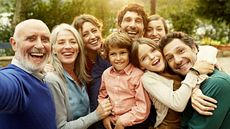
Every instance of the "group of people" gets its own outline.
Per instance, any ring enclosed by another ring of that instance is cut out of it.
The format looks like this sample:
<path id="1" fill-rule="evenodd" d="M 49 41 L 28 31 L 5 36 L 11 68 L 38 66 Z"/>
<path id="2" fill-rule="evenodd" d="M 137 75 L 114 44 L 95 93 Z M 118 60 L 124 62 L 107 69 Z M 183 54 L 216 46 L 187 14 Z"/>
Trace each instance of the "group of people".
<path id="1" fill-rule="evenodd" d="M 128 4 L 117 13 L 117 31 L 102 39 L 102 24 L 98 19 L 91 15 L 85 14 L 75 17 L 71 25 L 63 23 L 54 27 L 51 33 L 45 23 L 36 19 L 30 19 L 23 21 L 16 26 L 13 36 L 9 39 L 15 54 L 11 63 L 6 67 L 0 69 L 0 125 L 1 129 L 103 129 L 178 129 L 228 129 L 230 120 L 230 76 L 216 68 L 219 64 L 215 59 L 216 49 L 207 47 L 209 50 L 203 58 L 199 57 L 199 53 L 204 50 L 199 48 L 193 39 L 185 33 L 179 32 L 174 32 L 170 33 L 164 19 L 158 15 L 152 15 L 148 17 L 144 11 L 144 7 L 138 4 Z"/>

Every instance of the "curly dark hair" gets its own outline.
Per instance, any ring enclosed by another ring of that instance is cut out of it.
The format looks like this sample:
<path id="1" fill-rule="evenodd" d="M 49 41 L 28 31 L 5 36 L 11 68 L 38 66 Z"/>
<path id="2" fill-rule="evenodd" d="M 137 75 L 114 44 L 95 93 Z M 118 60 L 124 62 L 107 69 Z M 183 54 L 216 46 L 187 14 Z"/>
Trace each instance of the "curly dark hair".
<path id="1" fill-rule="evenodd" d="M 181 40 L 183 43 L 187 45 L 191 48 L 193 48 L 195 46 L 198 51 L 198 46 L 194 40 L 193 39 L 193 38 L 186 34 L 182 32 L 174 32 L 167 34 L 168 35 L 162 37 L 159 44 L 159 48 L 162 50 L 163 50 L 165 46 L 171 42 L 172 40 L 177 39 Z"/>
<path id="2" fill-rule="evenodd" d="M 145 11 L 144 12 L 144 7 L 142 5 L 135 3 L 131 3 L 127 5 L 118 12 L 117 17 L 117 24 L 120 28 L 121 24 L 121 23 L 123 19 L 123 18 L 127 11 L 134 12 L 135 12 L 142 17 L 143 21 L 144 29 L 144 31 L 147 30 L 147 22 L 148 24 L 147 19 L 147 15 Z"/>

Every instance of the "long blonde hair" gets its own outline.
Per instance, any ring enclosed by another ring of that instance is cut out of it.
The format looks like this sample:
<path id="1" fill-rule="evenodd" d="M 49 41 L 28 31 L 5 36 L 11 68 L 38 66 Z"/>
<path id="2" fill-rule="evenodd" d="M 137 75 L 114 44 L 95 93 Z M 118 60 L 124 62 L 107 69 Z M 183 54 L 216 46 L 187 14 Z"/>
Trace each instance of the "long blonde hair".
<path id="1" fill-rule="evenodd" d="M 78 31 L 73 27 L 67 24 L 63 23 L 62 24 L 55 26 L 53 30 L 52 29 L 51 38 L 51 43 L 53 50 L 55 46 L 57 42 L 57 37 L 59 32 L 66 30 L 71 32 L 74 36 L 75 37 L 79 47 L 79 53 L 77 59 L 75 61 L 74 71 L 77 76 L 81 81 L 83 80 L 87 82 L 91 79 L 90 78 L 86 71 L 86 59 L 84 53 L 84 47 L 82 39 Z M 59 60 L 56 54 L 52 50 L 51 58 L 52 56 L 51 62 L 55 70 L 59 75 L 63 80 L 64 78 L 64 73 L 63 75 L 64 69 L 61 62 Z"/>

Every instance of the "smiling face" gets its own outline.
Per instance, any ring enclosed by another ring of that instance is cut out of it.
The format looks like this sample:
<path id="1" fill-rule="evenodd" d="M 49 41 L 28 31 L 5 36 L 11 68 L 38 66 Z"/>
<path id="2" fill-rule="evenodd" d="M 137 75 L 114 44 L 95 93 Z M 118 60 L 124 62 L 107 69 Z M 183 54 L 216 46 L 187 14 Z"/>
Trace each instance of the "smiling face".
<path id="1" fill-rule="evenodd" d="M 195 47 L 192 48 L 187 45 L 184 43 L 179 39 L 174 39 L 166 45 L 163 50 L 164 55 L 166 60 L 173 71 L 182 75 L 186 75 L 191 67 L 195 64 L 196 58 L 197 57 L 196 54 L 197 51 Z"/>
<path id="2" fill-rule="evenodd" d="M 99 49 L 100 49 L 102 42 L 102 37 L 101 32 L 98 27 L 97 27 L 91 23 L 89 22 L 84 22 L 82 26 L 82 33 L 83 41 L 85 45 L 85 48 L 89 50 L 96 51 Z"/>
<path id="3" fill-rule="evenodd" d="M 163 23 L 162 20 L 158 19 L 160 20 L 153 20 L 148 23 L 147 32 L 146 30 L 146 35 L 145 35 L 146 37 L 151 39 L 157 42 L 159 42 L 159 41 L 161 38 L 162 37 L 166 35 L 166 31 Z"/>
<path id="4" fill-rule="evenodd" d="M 28 70 L 34 72 L 38 72 L 42 70 L 47 62 L 48 59 L 50 55 L 51 50 L 50 39 L 50 32 L 47 26 L 42 22 L 38 20 L 26 20 L 18 25 L 15 30 L 14 37 L 10 37 L 10 42 L 15 52 L 15 58 L 20 61 L 21 65 L 22 65 Z"/>
<path id="5" fill-rule="evenodd" d="M 119 71 L 124 70 L 129 63 L 129 51 L 125 48 L 121 48 L 115 47 L 111 48 L 110 46 L 109 50 L 110 49 L 108 54 L 109 60 L 112 65 L 115 69 L 117 71 Z"/>
<path id="6" fill-rule="evenodd" d="M 57 57 L 63 65 L 69 65 L 74 66 L 75 60 L 77 59 L 79 51 L 79 47 L 75 37 L 74 37 L 73 33 L 67 30 L 63 30 L 59 32 L 57 36 L 57 40 L 55 45 L 54 46 L 54 51 L 57 56 Z"/>
<path id="7" fill-rule="evenodd" d="M 146 44 L 139 44 L 138 51 L 138 57 L 141 69 L 145 70 L 146 69 L 153 72 L 163 72 L 165 68 L 165 62 L 163 57 L 161 53 L 161 52 L 154 48 Z"/>
<path id="8" fill-rule="evenodd" d="M 127 33 L 130 38 L 134 39 L 142 37 L 144 33 L 144 23 L 142 18 L 140 14 L 139 16 L 138 13 L 129 11 L 127 11 L 124 16 L 121 23 L 120 28 L 121 31 Z"/>

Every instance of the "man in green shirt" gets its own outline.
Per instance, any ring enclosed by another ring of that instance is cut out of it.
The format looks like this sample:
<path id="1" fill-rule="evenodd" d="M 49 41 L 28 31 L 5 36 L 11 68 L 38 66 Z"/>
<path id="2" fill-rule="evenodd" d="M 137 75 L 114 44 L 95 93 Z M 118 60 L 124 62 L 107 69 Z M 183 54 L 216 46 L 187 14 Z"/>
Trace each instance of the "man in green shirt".
<path id="1" fill-rule="evenodd" d="M 205 81 L 201 83 L 200 88 L 205 95 L 213 98 L 218 101 L 216 110 L 214 110 L 212 115 L 210 116 L 201 115 L 192 108 L 191 104 L 188 104 L 183 114 L 182 121 L 182 129 L 230 129 L 229 122 L 230 124 L 230 76 L 227 74 L 218 70 L 214 70 Z M 196 44 L 192 38 L 185 34 L 180 32 L 175 32 L 163 37 L 160 43 L 160 47 L 162 51 L 169 66 L 174 72 L 184 76 L 191 70 L 198 74 L 199 73 L 193 66 L 197 59 L 197 55 L 198 49 Z M 208 105 L 203 105 L 206 106 Z"/>

